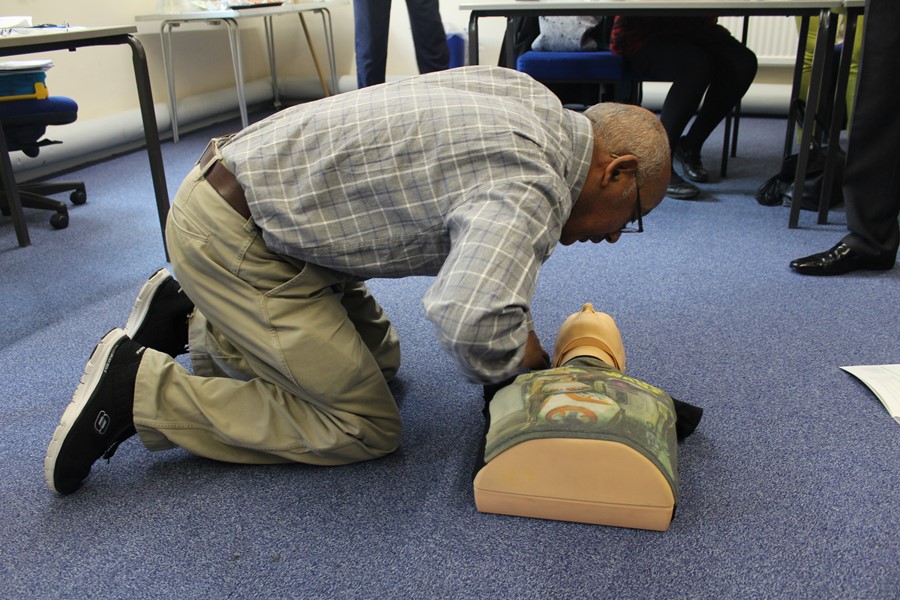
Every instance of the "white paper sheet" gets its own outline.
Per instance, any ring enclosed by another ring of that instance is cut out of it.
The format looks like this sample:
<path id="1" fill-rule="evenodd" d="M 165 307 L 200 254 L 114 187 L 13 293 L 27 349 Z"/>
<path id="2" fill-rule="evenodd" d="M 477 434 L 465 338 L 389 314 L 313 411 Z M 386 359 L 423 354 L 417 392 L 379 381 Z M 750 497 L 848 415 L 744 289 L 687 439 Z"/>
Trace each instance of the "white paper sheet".
<path id="1" fill-rule="evenodd" d="M 889 365 L 876 365 L 846 366 L 840 368 L 856 377 L 870 388 L 870 389 L 882 403 L 896 422 L 900 425 L 900 364 L 891 364 Z"/>

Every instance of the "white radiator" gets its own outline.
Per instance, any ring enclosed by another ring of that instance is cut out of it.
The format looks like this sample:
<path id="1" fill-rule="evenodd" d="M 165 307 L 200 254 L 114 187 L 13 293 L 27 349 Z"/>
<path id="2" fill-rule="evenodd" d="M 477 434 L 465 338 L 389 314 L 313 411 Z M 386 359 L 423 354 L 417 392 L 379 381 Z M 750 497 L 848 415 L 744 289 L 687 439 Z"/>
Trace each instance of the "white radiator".
<path id="1" fill-rule="evenodd" d="M 750 17 L 749 22 L 747 44 L 756 54 L 760 65 L 772 66 L 793 65 L 795 60 L 798 38 L 797 18 L 793 17 L 785 17 L 771 16 L 769 17 Z M 743 17 L 719 17 L 719 23 L 730 31 L 737 39 L 741 39 L 743 23 Z"/>

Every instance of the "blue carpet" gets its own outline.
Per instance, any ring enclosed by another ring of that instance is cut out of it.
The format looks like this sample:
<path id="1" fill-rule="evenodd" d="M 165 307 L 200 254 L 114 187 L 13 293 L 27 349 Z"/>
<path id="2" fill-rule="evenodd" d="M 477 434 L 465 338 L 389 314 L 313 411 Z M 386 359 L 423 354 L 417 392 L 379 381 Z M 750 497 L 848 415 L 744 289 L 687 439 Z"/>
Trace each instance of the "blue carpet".
<path id="1" fill-rule="evenodd" d="M 667 200 L 645 220 L 646 232 L 613 245 L 560 247 L 544 267 L 534 308 L 537 332 L 548 349 L 563 318 L 588 301 L 615 316 L 624 335 L 630 373 L 707 410 L 698 431 L 679 446 L 682 497 L 671 529 L 661 533 L 480 514 L 474 506 L 470 474 L 482 432 L 480 388 L 464 380 L 439 350 L 420 301 L 430 279 L 376 280 L 370 285 L 401 333 L 404 364 L 394 388 L 405 422 L 404 443 L 396 453 L 378 461 L 336 468 L 229 465 L 201 459 L 180 450 L 150 454 L 134 438 L 122 445 L 110 463 L 98 462 L 82 490 L 62 499 L 46 490 L 42 469 L 46 447 L 95 343 L 110 327 L 121 326 L 144 279 L 165 263 L 145 152 L 131 153 L 76 172 L 87 184 L 89 202 L 72 209 L 69 229 L 52 231 L 43 212 L 27 211 L 33 246 L 19 250 L 8 218 L 0 223 L 0 363 L 5 374 L 0 392 L 0 450 L 4 475 L 0 480 L 0 594 L 5 598 L 855 598 L 900 597 L 900 472 L 900 431 L 876 398 L 840 365 L 900 363 L 900 269 L 825 279 L 800 277 L 787 269 L 789 259 L 831 247 L 845 232 L 844 214 L 835 210 L 826 226 L 804 211 L 800 230 L 787 229 L 788 208 L 759 206 L 751 196 L 764 179 L 778 170 L 784 132 L 783 120 L 744 118 L 738 157 L 731 160 L 727 179 L 707 185 L 699 202 Z M 234 129 L 233 121 L 163 146 L 170 195 L 211 136 Z M 715 168 L 722 135 L 716 131 L 706 147 L 707 165 Z"/>

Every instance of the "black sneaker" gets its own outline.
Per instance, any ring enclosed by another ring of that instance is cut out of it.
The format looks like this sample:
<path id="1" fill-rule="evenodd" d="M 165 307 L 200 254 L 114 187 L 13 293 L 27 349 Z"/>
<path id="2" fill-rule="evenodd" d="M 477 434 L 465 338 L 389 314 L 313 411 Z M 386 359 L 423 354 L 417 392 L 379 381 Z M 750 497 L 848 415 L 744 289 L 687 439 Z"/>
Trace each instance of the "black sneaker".
<path id="1" fill-rule="evenodd" d="M 68 494 L 77 490 L 88 475 L 94 462 L 101 458 L 111 458 L 120 443 L 136 433 L 133 421 L 133 404 L 136 376 L 145 348 L 129 339 L 122 329 L 114 329 L 104 336 L 91 355 L 80 382 L 53 435 L 45 460 L 45 478 L 50 489 L 60 494 Z"/>
<path id="2" fill-rule="evenodd" d="M 140 291 L 124 329 L 126 334 L 134 341 L 141 345 L 166 353 L 173 357 L 187 352 L 188 338 L 188 319 L 194 308 L 193 304 L 166 268 L 157 271 L 144 285 Z"/>

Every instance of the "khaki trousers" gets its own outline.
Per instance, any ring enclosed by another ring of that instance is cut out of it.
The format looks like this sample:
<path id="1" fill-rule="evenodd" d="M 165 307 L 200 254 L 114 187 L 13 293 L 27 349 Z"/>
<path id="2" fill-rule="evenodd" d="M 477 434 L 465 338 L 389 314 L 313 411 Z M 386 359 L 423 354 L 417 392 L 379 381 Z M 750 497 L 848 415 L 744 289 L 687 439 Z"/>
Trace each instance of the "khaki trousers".
<path id="1" fill-rule="evenodd" d="M 387 384 L 400 366 L 400 350 L 396 332 L 364 284 L 345 275 L 269 252 L 254 221 L 244 219 L 216 193 L 195 167 L 177 193 L 167 222 L 166 237 L 175 276 L 197 308 L 190 322 L 190 341 L 193 375 L 166 354 L 148 350 L 141 363 L 136 382 L 134 412 L 136 430 L 147 449 L 160 450 L 178 446 L 203 457 L 238 463 L 271 463 L 298 462 L 323 465 L 345 464 L 376 458 L 392 452 L 399 445 L 402 427 L 399 412 Z"/>

